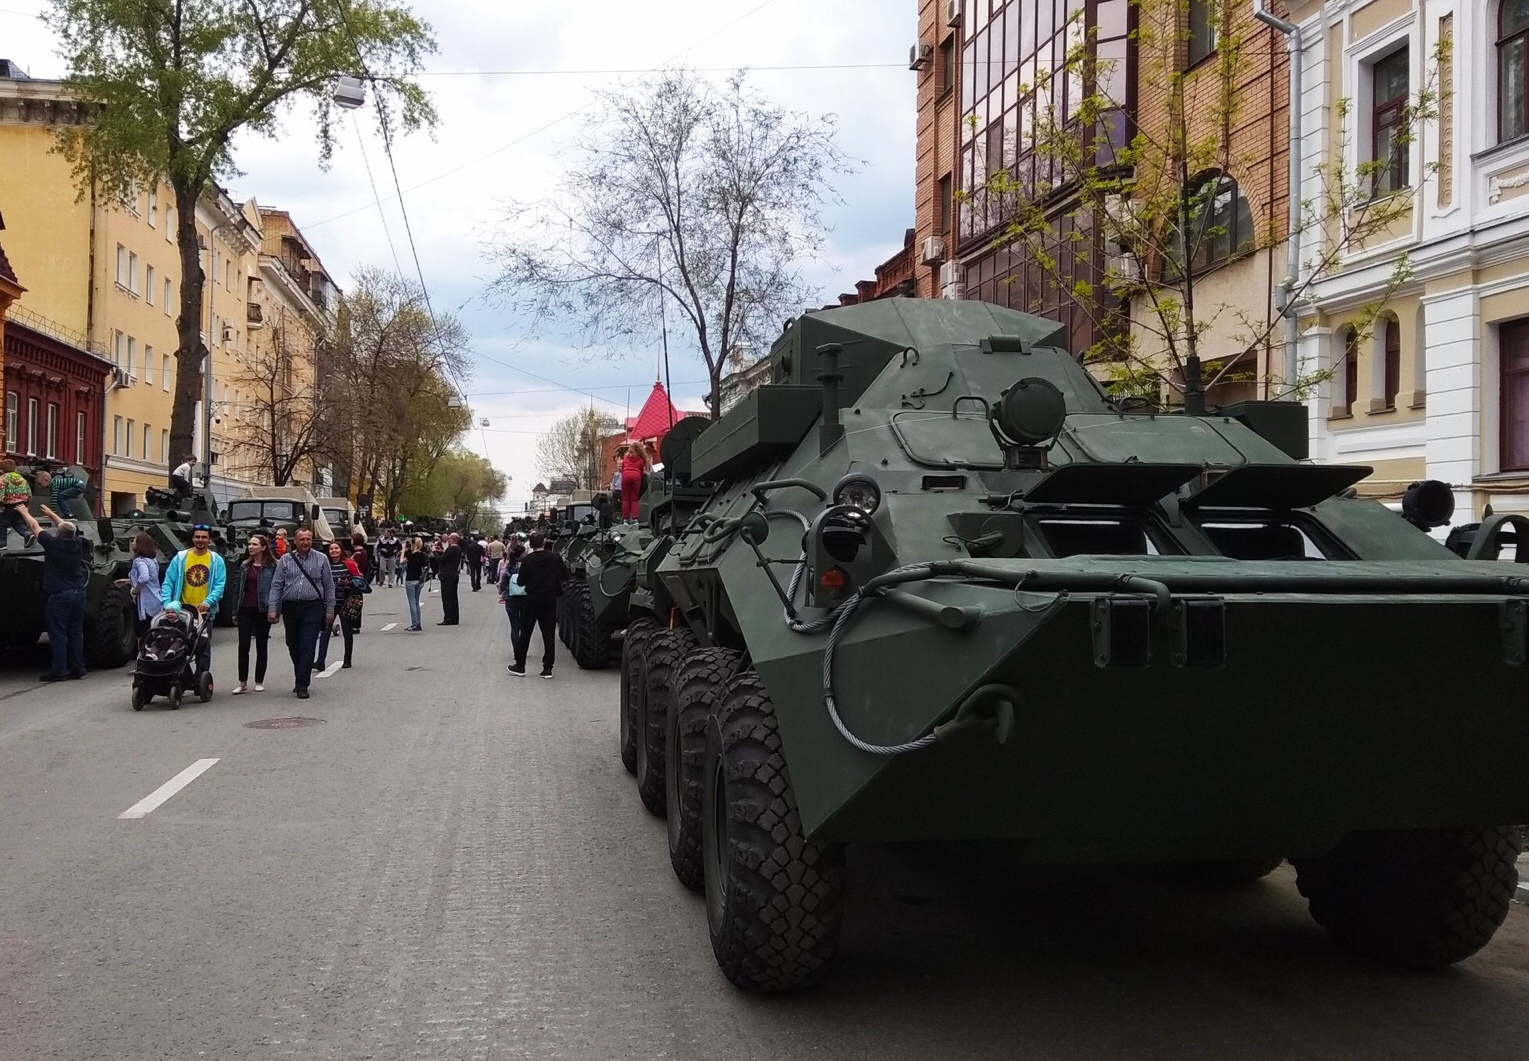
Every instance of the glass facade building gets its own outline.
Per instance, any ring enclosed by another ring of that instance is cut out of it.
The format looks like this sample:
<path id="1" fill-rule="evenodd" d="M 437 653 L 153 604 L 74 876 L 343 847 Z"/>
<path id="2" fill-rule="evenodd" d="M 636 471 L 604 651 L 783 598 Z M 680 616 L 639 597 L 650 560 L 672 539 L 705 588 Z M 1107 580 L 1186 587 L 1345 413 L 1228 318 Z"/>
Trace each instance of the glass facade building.
<path id="1" fill-rule="evenodd" d="M 1071 116 L 1086 93 L 1096 91 L 1120 105 L 1104 119 L 1101 142 L 1122 147 L 1129 132 L 1135 69 L 1130 39 L 1133 17 L 1129 0 L 963 0 L 956 154 L 959 195 L 957 238 L 967 296 L 1066 321 L 1071 330 L 1073 350 L 1081 351 L 1100 342 L 1117 323 L 1096 320 L 1066 296 L 1073 279 L 1097 284 L 1103 275 L 1105 247 L 1095 233 L 1076 234 L 1081 219 L 1065 175 L 1050 152 L 1035 150 L 1035 130 Z M 1021 246 L 1000 247 L 1002 231 L 1012 215 L 1013 204 L 986 191 L 990 178 L 1004 170 L 1015 180 L 1019 193 L 1040 204 L 1055 219 L 1049 251 L 1061 263 L 1058 271 L 1043 270 Z M 1087 45 L 1094 63 L 1068 68 L 1066 60 L 1072 50 Z M 1098 84 L 1086 84 L 1085 73 Z"/>

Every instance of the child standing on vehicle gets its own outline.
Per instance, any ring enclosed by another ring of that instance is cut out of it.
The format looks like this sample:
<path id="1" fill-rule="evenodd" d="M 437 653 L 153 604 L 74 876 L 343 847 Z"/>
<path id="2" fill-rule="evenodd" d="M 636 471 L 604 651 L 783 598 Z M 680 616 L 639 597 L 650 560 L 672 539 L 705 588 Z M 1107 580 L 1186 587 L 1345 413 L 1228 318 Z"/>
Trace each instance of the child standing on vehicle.
<path id="1" fill-rule="evenodd" d="M 22 536 L 24 545 L 29 548 L 35 539 L 19 509 L 26 508 L 31 496 L 31 489 L 25 477 L 21 475 L 14 460 L 6 458 L 0 465 L 3 476 L 0 480 L 0 504 L 3 508 L 0 518 L 4 525 Z"/>

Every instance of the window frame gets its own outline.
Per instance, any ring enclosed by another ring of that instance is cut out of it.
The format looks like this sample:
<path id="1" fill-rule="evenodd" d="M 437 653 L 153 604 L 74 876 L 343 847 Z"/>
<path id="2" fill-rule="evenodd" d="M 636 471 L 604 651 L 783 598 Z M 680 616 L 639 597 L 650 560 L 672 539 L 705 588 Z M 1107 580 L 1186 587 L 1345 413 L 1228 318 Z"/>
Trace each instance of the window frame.
<path id="1" fill-rule="evenodd" d="M 1383 317 L 1385 324 L 1381 347 L 1383 355 L 1382 374 L 1382 397 L 1384 410 L 1389 411 L 1396 409 L 1397 397 L 1400 392 L 1401 358 L 1401 332 L 1399 320 L 1391 316 Z"/>
<path id="2" fill-rule="evenodd" d="M 20 401 L 19 392 L 8 389 L 5 393 L 5 436 L 6 450 L 13 453 L 17 451 L 19 440 L 19 417 Z"/>
<path id="3" fill-rule="evenodd" d="M 1186 23 L 1184 32 L 1185 50 L 1184 70 L 1192 69 L 1217 53 L 1224 21 L 1224 5 L 1222 0 L 1187 0 Z"/>
<path id="4" fill-rule="evenodd" d="M 155 270 L 153 266 L 146 263 L 144 273 L 145 277 L 144 284 L 144 298 L 147 305 L 154 306 Z"/>
<path id="5" fill-rule="evenodd" d="M 1220 236 L 1206 235 L 1218 225 L 1203 225 L 1200 238 L 1192 253 L 1182 231 L 1178 231 L 1171 241 L 1179 246 L 1179 257 L 1167 256 L 1161 271 L 1165 281 L 1176 282 L 1185 279 L 1186 270 L 1181 259 L 1188 259 L 1187 277 L 1197 277 L 1235 261 L 1256 250 L 1256 227 L 1251 206 L 1238 181 L 1225 171 L 1211 170 L 1192 179 L 1186 196 L 1199 202 L 1191 205 L 1191 223 L 1196 224 L 1203 217 L 1215 218 L 1217 204 L 1225 190 L 1230 192 L 1228 215 L 1229 220 Z M 1209 195 L 1204 195 L 1203 189 L 1213 189 Z M 1248 231 L 1241 231 L 1245 223 Z"/>
<path id="6" fill-rule="evenodd" d="M 75 463 L 83 466 L 86 459 L 86 441 L 87 419 L 85 411 L 77 411 L 76 426 L 76 442 Z"/>
<path id="7" fill-rule="evenodd" d="M 45 451 L 44 456 L 50 459 L 56 459 L 57 451 L 58 420 L 59 406 L 57 402 L 48 402 L 47 407 L 46 432 L 45 439 Z"/>
<path id="8" fill-rule="evenodd" d="M 1408 190 L 1412 187 L 1411 168 L 1411 144 L 1397 141 L 1397 134 L 1404 127 L 1407 110 L 1410 106 L 1412 77 L 1411 58 L 1412 49 L 1410 38 L 1399 46 L 1367 63 L 1366 71 L 1370 93 L 1370 140 L 1368 162 L 1381 163 L 1381 137 L 1383 131 L 1392 130 L 1390 156 L 1385 167 L 1377 167 L 1372 178 L 1372 197 L 1377 199 Z M 1382 68 L 1399 59 L 1405 68 L 1406 80 L 1404 90 L 1381 100 L 1378 91 Z"/>
<path id="9" fill-rule="evenodd" d="M 1505 27 L 1505 17 L 1509 7 L 1509 0 L 1501 0 L 1497 9 L 1495 54 L 1496 65 L 1497 143 L 1507 143 L 1529 137 L 1529 9 L 1526 9 L 1525 21 L 1510 32 Z M 1520 127 L 1510 135 L 1505 132 L 1506 103 L 1504 54 L 1513 47 L 1519 51 L 1519 71 L 1520 113 L 1516 116 Z"/>
<path id="10" fill-rule="evenodd" d="M 116 455 L 121 455 L 122 449 L 122 437 L 124 418 L 119 415 L 114 415 L 113 420 L 113 441 L 112 452 Z"/>
<path id="11" fill-rule="evenodd" d="M 1499 470 L 1504 472 L 1529 471 L 1529 317 L 1498 323 L 1499 377 Z M 1513 428 L 1517 418 L 1512 414 L 1518 409 L 1514 388 L 1509 385 L 1514 378 L 1522 380 L 1523 394 L 1517 397 L 1523 402 L 1526 426 L 1522 437 L 1515 440 Z M 1511 363 L 1516 354 L 1520 363 L 1516 366 Z"/>
<path id="12" fill-rule="evenodd" d="M 27 426 L 27 444 L 26 455 L 31 456 L 37 455 L 38 421 L 40 410 L 40 400 L 34 397 L 28 397 L 27 402 L 28 421 Z"/>
<path id="13" fill-rule="evenodd" d="M 137 426 L 135 418 L 127 418 L 126 422 L 125 439 L 126 446 L 125 455 L 128 459 L 133 459 L 133 449 L 132 444 Z"/>

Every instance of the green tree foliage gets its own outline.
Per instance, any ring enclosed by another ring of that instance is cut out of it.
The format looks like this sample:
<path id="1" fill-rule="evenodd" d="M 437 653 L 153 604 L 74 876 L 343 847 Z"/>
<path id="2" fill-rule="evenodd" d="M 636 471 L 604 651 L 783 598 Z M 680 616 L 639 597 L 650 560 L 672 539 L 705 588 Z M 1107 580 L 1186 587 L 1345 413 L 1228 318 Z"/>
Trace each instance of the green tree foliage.
<path id="1" fill-rule="evenodd" d="M 454 520 L 461 529 L 497 529 L 499 518 L 495 503 L 501 500 L 507 488 L 507 480 L 487 459 L 475 453 L 456 448 L 441 455 L 429 474 L 411 482 L 403 494 L 402 507 L 404 511 L 440 514 Z"/>
<path id="2" fill-rule="evenodd" d="M 1202 403 L 1204 390 L 1223 380 L 1249 379 L 1259 350 L 1267 351 L 1287 319 L 1282 308 L 1251 306 L 1214 294 L 1216 276 L 1260 253 L 1274 264 L 1279 307 L 1294 308 L 1366 246 L 1385 239 L 1411 214 L 1414 188 L 1388 189 L 1384 178 L 1398 157 L 1348 163 L 1352 127 L 1346 104 L 1338 108 L 1339 150 L 1316 168 L 1317 180 L 1303 189 L 1297 233 L 1305 249 L 1300 275 L 1281 280 L 1288 212 L 1276 212 L 1267 186 L 1261 200 L 1245 201 L 1255 170 L 1269 171 L 1272 146 L 1242 115 L 1251 47 L 1285 47 L 1243 7 L 1206 0 L 1132 0 L 1138 83 L 1155 104 L 1126 123 L 1127 73 L 1122 64 L 1100 60 L 1080 17 L 1073 20 L 1065 62 L 1017 92 L 1034 100 L 1030 143 L 1004 143 L 1005 156 L 1023 159 L 1013 168 L 987 159 L 988 180 L 962 206 L 1008 218 L 993 242 L 1038 266 L 1045 281 L 1085 312 L 1107 337 L 1083 355 L 1120 393 L 1160 398 L 1178 393 L 1189 406 Z M 1428 80 L 1409 100 L 1392 149 L 1403 154 L 1437 110 L 1437 54 Z M 1212 7 L 1217 30 L 1214 55 L 1186 70 L 1191 6 Z M 1270 396 L 1299 395 L 1333 374 L 1331 368 L 1285 380 L 1277 358 L 1267 358 L 1271 370 L 1259 381 Z M 1412 272 L 1404 256 L 1394 262 L 1386 290 L 1364 313 L 1366 329 Z M 1096 258 L 1095 241 L 1103 248 L 1101 270 L 1079 266 Z"/>
<path id="3" fill-rule="evenodd" d="M 275 137 L 282 115 L 298 103 L 310 104 L 318 120 L 320 163 L 327 163 L 333 146 L 333 89 L 339 76 L 360 77 L 369 83 L 385 136 L 395 119 L 406 131 L 434 123 L 436 115 L 424 91 L 411 79 L 435 45 L 430 27 L 404 7 L 384 0 L 54 0 L 48 20 L 61 39 L 69 87 L 98 108 L 91 123 L 61 130 L 61 148 L 72 161 L 82 196 L 93 187 L 118 195 L 137 183 L 167 182 L 175 192 L 176 236 L 182 271 L 179 299 L 177 366 L 169 454 L 190 453 L 202 369 L 209 352 L 201 341 L 204 280 L 195 221 L 195 205 L 217 180 L 236 173 L 230 145 L 241 132 Z"/>
<path id="4" fill-rule="evenodd" d="M 818 208 L 832 194 L 831 177 L 851 168 L 838 146 L 834 118 L 788 112 L 748 88 L 741 73 L 719 85 L 688 70 L 667 70 L 628 86 L 600 94 L 557 195 L 547 202 L 512 204 L 492 253 L 499 267 L 495 295 L 536 325 L 548 320 L 577 321 L 591 346 L 658 339 L 664 308 L 700 352 L 711 382 L 713 416 L 728 352 L 747 342 L 766 349 L 784 320 L 810 299 L 796 265 L 821 248 L 824 229 Z"/>

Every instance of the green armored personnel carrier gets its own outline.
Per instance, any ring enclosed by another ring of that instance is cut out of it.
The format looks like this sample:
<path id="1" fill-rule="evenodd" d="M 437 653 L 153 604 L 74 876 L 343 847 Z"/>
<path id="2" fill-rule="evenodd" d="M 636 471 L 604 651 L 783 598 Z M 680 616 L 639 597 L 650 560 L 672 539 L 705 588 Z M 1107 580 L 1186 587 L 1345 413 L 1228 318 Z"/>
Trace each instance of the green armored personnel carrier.
<path id="1" fill-rule="evenodd" d="M 1529 568 L 1483 559 L 1524 528 L 1503 517 L 1476 529 L 1469 559 L 1453 554 L 1424 530 L 1448 521 L 1451 496 L 1444 484 L 1418 484 L 1403 516 L 1353 494 L 1370 468 L 1306 464 L 1304 407 L 1253 402 L 1200 415 L 1133 415 L 1115 405 L 1065 347 L 1065 330 L 1052 322 L 976 302 L 891 300 L 818 312 L 795 321 L 773 347 L 770 380 L 693 441 L 690 475 L 710 499 L 639 571 L 623 653 L 622 732 L 646 806 L 667 816 L 670 859 L 684 884 L 703 893 L 713 952 L 726 975 L 744 989 L 789 990 L 817 982 L 832 961 L 845 903 L 844 847 L 857 841 L 1007 839 L 1033 861 L 1177 861 L 1221 880 L 1253 879 L 1290 858 L 1312 914 L 1340 944 L 1388 962 L 1421 969 L 1459 961 L 1486 944 L 1508 911 L 1520 838 L 1512 823 L 1529 822 Z"/>
<path id="2" fill-rule="evenodd" d="M 136 652 L 135 607 L 126 586 L 117 584 L 126 579 L 132 556 L 116 540 L 113 520 L 95 518 L 87 502 L 81 499 L 69 503 L 69 511 L 58 513 L 72 521 L 88 547 L 85 616 L 85 653 L 87 665 L 93 669 L 119 668 L 131 660 Z M 35 644 L 45 631 L 43 576 L 43 550 L 38 542 L 26 547 L 14 533 L 9 533 L 6 550 L 0 554 L 0 597 L 6 604 L 0 611 L 0 645 L 17 647 Z M 34 495 L 29 509 L 45 530 L 53 525 L 39 510 L 42 499 Z"/>

